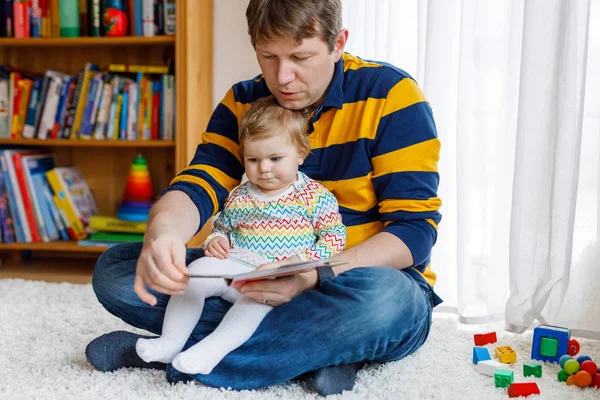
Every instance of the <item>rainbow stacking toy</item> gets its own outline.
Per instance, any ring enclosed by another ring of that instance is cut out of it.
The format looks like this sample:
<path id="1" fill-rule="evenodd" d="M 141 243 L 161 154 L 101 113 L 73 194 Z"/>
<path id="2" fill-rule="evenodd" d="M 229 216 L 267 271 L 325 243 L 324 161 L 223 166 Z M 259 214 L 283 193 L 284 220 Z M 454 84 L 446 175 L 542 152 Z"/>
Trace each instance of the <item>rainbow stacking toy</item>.
<path id="1" fill-rule="evenodd" d="M 149 211 L 152 205 L 152 187 L 148 170 L 148 166 L 146 161 L 143 156 L 139 155 L 133 161 L 130 170 L 125 189 L 121 205 L 117 214 L 117 218 L 128 221 L 143 222 L 147 222 Z"/>

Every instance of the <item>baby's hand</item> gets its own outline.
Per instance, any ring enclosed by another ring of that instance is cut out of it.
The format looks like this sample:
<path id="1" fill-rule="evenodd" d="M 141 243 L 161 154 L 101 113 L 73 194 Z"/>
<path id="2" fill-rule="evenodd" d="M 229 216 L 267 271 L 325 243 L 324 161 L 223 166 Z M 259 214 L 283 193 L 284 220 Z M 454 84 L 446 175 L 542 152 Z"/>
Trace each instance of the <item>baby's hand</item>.
<path id="1" fill-rule="evenodd" d="M 219 259 L 223 259 L 227 258 L 230 248 L 229 241 L 225 238 L 219 236 L 212 239 L 207 245 L 204 250 L 205 255 L 210 257 L 214 257 Z"/>

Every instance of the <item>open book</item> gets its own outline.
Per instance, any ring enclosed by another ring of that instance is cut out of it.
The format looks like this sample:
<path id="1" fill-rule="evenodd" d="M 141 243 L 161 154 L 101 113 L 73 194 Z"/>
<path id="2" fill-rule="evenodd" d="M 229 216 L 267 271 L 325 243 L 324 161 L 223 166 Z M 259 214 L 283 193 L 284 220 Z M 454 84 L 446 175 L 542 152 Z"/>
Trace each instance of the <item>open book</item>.
<path id="1" fill-rule="evenodd" d="M 332 267 L 344 264 L 344 262 L 340 262 L 324 260 L 315 260 L 313 261 L 299 262 L 276 268 L 268 269 L 256 270 L 244 273 L 236 274 L 190 274 L 189 278 L 219 278 L 227 280 L 231 282 L 236 281 L 249 281 L 269 279 L 273 279 L 305 272 L 315 269 L 325 267 Z"/>

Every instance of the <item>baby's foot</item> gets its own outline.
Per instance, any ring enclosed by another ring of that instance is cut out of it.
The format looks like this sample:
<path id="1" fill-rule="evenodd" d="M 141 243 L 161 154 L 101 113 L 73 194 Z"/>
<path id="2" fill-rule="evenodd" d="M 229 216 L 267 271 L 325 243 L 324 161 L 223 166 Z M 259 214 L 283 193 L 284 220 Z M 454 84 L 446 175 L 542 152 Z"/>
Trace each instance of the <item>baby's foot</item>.
<path id="1" fill-rule="evenodd" d="M 203 374 L 205 375 L 211 373 L 214 368 L 225 356 L 220 349 L 212 349 L 212 351 L 206 346 L 202 346 L 202 341 L 189 349 L 176 355 L 172 361 L 173 367 L 179 371 L 188 374 Z"/>
<path id="2" fill-rule="evenodd" d="M 166 364 L 170 363 L 176 355 L 180 352 L 183 347 L 183 345 L 171 339 L 159 337 L 161 338 L 147 339 L 138 339 L 136 343 L 136 351 L 140 358 L 145 361 L 148 362 L 158 361 Z"/>

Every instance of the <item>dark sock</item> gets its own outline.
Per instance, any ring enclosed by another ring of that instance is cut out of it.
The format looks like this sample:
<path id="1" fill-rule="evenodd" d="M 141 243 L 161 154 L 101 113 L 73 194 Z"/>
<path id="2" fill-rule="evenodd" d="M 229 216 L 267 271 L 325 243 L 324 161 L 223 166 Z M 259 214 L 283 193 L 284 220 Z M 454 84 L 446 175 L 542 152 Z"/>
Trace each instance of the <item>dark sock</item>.
<path id="1" fill-rule="evenodd" d="M 352 364 L 344 364 L 336 366 L 331 366 L 319 369 L 315 372 L 312 383 L 315 390 L 319 393 L 324 396 L 341 393 L 345 390 L 352 390 L 356 380 L 357 373 L 362 367 L 364 363 L 354 363 Z"/>
<path id="2" fill-rule="evenodd" d="M 113 371 L 118 369 L 131 367 L 157 369 L 164 370 L 166 366 L 164 363 L 156 362 L 147 363 L 138 356 L 135 349 L 136 341 L 140 338 L 152 338 L 126 331 L 115 331 L 99 337 L 90 342 L 86 348 L 85 352 L 88 362 L 99 371 Z"/>

